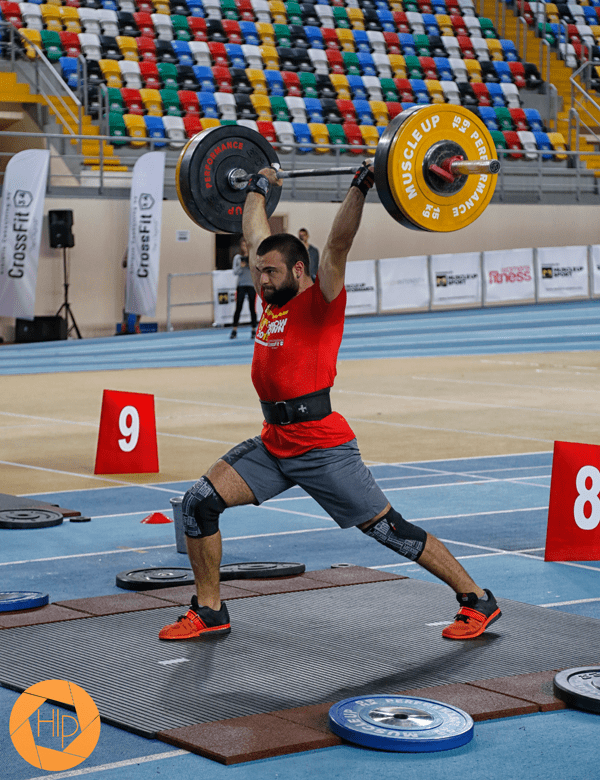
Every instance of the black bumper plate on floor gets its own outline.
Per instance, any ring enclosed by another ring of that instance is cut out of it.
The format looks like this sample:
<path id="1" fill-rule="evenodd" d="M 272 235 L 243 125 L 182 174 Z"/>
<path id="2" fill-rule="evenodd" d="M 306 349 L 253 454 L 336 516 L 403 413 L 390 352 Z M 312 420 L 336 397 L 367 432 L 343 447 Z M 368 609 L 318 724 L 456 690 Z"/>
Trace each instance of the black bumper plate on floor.
<path id="1" fill-rule="evenodd" d="M 181 606 L 168 607 L 1 630 L 0 683 L 19 691 L 42 679 L 65 679 L 82 686 L 96 702 L 103 721 L 151 738 L 167 729 L 361 696 L 398 693 L 409 689 L 502 677 L 596 663 L 600 637 L 600 620 L 501 599 L 502 619 L 481 637 L 464 643 L 443 640 L 439 623 L 448 621 L 457 609 L 454 595 L 446 586 L 417 580 L 406 579 L 229 600 L 232 629 L 231 635 L 185 642 L 163 642 L 158 639 L 159 630 L 182 614 Z"/>

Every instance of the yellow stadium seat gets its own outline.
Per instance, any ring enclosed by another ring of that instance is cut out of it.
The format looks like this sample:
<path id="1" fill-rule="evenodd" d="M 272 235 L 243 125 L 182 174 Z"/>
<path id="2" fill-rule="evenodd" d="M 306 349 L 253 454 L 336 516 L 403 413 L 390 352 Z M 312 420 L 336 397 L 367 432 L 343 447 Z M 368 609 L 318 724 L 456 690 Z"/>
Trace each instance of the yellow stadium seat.
<path id="1" fill-rule="evenodd" d="M 109 88 L 116 88 L 120 89 L 123 85 L 118 61 L 114 60 L 102 59 L 99 63 L 103 75 L 106 81 L 106 86 Z"/>
<path id="2" fill-rule="evenodd" d="M 568 154 L 562 154 L 559 152 L 565 152 L 567 149 L 567 145 L 564 137 L 562 133 L 554 132 L 549 132 L 548 137 L 555 151 L 555 159 L 560 160 L 564 160 L 568 158 Z"/>
<path id="3" fill-rule="evenodd" d="M 279 70 L 279 59 L 276 48 L 273 46 L 269 46 L 265 45 L 260 47 L 261 55 L 265 69 L 272 70 Z"/>
<path id="4" fill-rule="evenodd" d="M 405 60 L 403 55 L 397 54 L 389 54 L 388 57 L 390 63 L 392 74 L 394 78 L 405 79 L 407 78 L 407 72 Z"/>
<path id="5" fill-rule="evenodd" d="M 463 61 L 467 70 L 468 77 L 470 82 L 481 83 L 483 82 L 483 78 L 482 73 L 481 66 L 478 60 L 468 59 Z"/>
<path id="6" fill-rule="evenodd" d="M 452 24 L 451 19 L 449 15 L 444 15 L 436 14 L 435 18 L 437 22 L 440 33 L 443 36 L 454 36 L 454 30 Z"/>
<path id="7" fill-rule="evenodd" d="M 343 28 L 337 28 L 335 31 L 342 51 L 351 52 L 355 52 L 356 49 L 353 35 L 352 30 Z"/>
<path id="8" fill-rule="evenodd" d="M 270 0 L 269 5 L 270 10 L 272 19 L 274 24 L 284 24 L 284 25 L 288 23 L 286 9 L 285 4 L 280 0 Z"/>
<path id="9" fill-rule="evenodd" d="M 139 58 L 136 39 L 130 36 L 118 36 L 116 40 L 124 59 L 137 62 Z"/>
<path id="10" fill-rule="evenodd" d="M 337 93 L 337 98 L 341 100 L 351 100 L 351 92 L 348 81 L 347 76 L 343 74 L 331 74 L 330 79 Z"/>
<path id="11" fill-rule="evenodd" d="M 203 118 L 199 120 L 203 130 L 209 129 L 220 126 L 220 121 L 215 118 Z"/>
<path id="12" fill-rule="evenodd" d="M 44 24 L 46 29 L 61 32 L 63 31 L 63 27 L 61 19 L 60 8 L 56 5 L 46 3 L 40 6 L 41 11 Z"/>
<path id="13" fill-rule="evenodd" d="M 80 34 L 82 30 L 79 18 L 78 9 L 74 7 L 66 6 L 61 6 L 59 10 L 63 26 L 65 31 Z"/>
<path id="14" fill-rule="evenodd" d="M 348 18 L 350 22 L 352 29 L 357 30 L 364 30 L 365 28 L 363 10 L 359 7 L 347 7 Z"/>
<path id="15" fill-rule="evenodd" d="M 26 39 L 24 43 L 27 57 L 31 59 L 35 59 L 37 55 L 31 44 L 36 45 L 40 50 L 42 47 L 41 34 L 39 30 L 30 28 L 21 28 L 20 33 Z"/>
<path id="16" fill-rule="evenodd" d="M 446 103 L 443 90 L 440 80 L 426 79 L 425 81 L 432 103 Z"/>
<path id="17" fill-rule="evenodd" d="M 150 89 L 144 88 L 139 90 L 144 106 L 148 115 L 153 116 L 162 116 L 163 110 L 162 100 L 159 91 L 155 89 Z"/>
<path id="18" fill-rule="evenodd" d="M 263 70 L 250 68 L 246 70 L 246 74 L 249 80 L 255 94 L 268 95 L 268 89 L 265 75 Z"/>
<path id="19" fill-rule="evenodd" d="M 127 114 L 123 117 L 130 140 L 131 146 L 145 146 L 147 137 L 146 126 L 143 117 L 138 115 Z M 133 140 L 135 139 L 145 139 L 143 140 Z"/>
<path id="20" fill-rule="evenodd" d="M 266 47 L 275 47 L 276 41 L 274 29 L 272 24 L 261 22 L 256 22 L 256 28 L 263 46 Z"/>
<path id="21" fill-rule="evenodd" d="M 329 144 L 329 134 L 326 125 L 321 123 L 309 123 L 308 126 L 311 133 L 312 142 L 318 145 L 312 151 L 319 154 L 324 154 L 329 153 L 330 149 L 327 145 Z"/>
<path id="22" fill-rule="evenodd" d="M 385 102 L 376 100 L 374 101 L 369 101 L 369 105 L 377 126 L 386 126 L 389 122 L 389 113 Z"/>
<path id="23" fill-rule="evenodd" d="M 258 116 L 257 121 L 265 121 L 272 122 L 272 118 L 271 105 L 268 96 L 254 93 L 250 96 L 253 107 Z"/>
<path id="24" fill-rule="evenodd" d="M 491 39 L 487 38 L 489 39 L 485 39 L 487 45 L 491 60 L 500 61 L 504 59 L 502 47 L 500 40 L 496 39 Z"/>
<path id="25" fill-rule="evenodd" d="M 379 134 L 375 126 L 369 125 L 360 125 L 359 128 L 363 138 L 363 142 L 367 149 L 368 154 L 374 155 L 379 141 Z"/>

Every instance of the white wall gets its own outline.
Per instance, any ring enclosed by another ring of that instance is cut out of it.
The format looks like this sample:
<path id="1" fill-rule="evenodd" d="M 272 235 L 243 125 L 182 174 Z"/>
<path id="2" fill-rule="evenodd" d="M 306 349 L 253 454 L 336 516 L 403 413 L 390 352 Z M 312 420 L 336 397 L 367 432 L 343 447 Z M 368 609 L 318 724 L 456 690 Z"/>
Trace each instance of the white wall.
<path id="1" fill-rule="evenodd" d="M 93 199 L 47 199 L 44 208 L 45 216 L 39 264 L 35 312 L 37 316 L 55 314 L 63 301 L 63 252 L 49 247 L 47 221 L 48 210 L 69 209 L 73 211 L 75 247 L 67 251 L 70 262 L 70 282 L 69 297 L 72 310 L 84 337 L 112 335 L 121 319 L 124 297 L 125 275 L 121 262 L 127 241 L 129 209 L 127 200 Z M 528 247 L 600 244 L 600 225 L 597 206 L 490 205 L 476 222 L 461 231 L 440 234 L 409 230 L 396 223 L 379 204 L 368 204 L 365 208 L 362 224 L 350 256 L 350 261 L 386 257 Z M 177 201 L 164 201 L 160 279 L 156 318 L 161 330 L 166 323 L 166 281 L 168 273 L 210 272 L 214 267 L 215 235 L 193 225 Z M 312 243 L 322 249 L 338 204 L 281 201 L 275 214 L 287 217 L 288 230 L 295 235 L 302 226 L 309 230 Z M 176 329 L 206 324 L 212 322 L 212 307 L 202 307 L 174 309 L 173 322 Z M 207 276 L 202 286 L 185 280 L 175 290 L 174 301 L 197 300 L 211 297 Z M 0 317 L 0 334 L 6 342 L 14 339 L 14 320 Z M 179 230 L 190 231 L 190 241 L 185 243 L 175 240 Z"/>

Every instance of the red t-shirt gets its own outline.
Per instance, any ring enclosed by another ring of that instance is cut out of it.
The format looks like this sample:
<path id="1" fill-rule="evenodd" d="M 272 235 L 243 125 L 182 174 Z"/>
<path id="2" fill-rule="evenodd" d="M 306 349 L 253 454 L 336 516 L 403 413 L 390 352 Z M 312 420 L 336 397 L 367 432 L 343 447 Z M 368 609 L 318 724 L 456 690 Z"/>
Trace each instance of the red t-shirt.
<path id="1" fill-rule="evenodd" d="M 343 332 L 346 297 L 345 288 L 330 304 L 324 299 L 318 281 L 280 308 L 266 303 L 256 334 L 252 367 L 252 381 L 260 399 L 266 402 L 284 401 L 332 386 L 336 375 L 336 363 Z M 279 458 L 294 457 L 315 448 L 328 448 L 348 442 L 354 438 L 354 433 L 344 418 L 336 411 L 321 420 L 284 425 L 264 424 L 261 435 L 263 442 L 271 454 Z"/>

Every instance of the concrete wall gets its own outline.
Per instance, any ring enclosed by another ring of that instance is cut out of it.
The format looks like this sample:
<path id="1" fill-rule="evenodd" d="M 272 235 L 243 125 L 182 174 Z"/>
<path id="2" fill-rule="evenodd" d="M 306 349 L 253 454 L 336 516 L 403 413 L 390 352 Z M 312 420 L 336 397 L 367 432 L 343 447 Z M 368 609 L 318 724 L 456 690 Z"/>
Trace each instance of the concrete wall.
<path id="1" fill-rule="evenodd" d="M 56 209 L 71 209 L 74 214 L 75 247 L 68 251 L 70 270 L 69 298 L 73 312 L 84 337 L 112 335 L 122 315 L 125 280 L 122 258 L 127 242 L 129 210 L 127 201 L 106 199 L 52 199 L 46 199 L 44 224 L 39 264 L 35 312 L 37 316 L 55 314 L 63 302 L 63 252 L 49 247 L 47 212 Z M 455 233 L 439 234 L 408 230 L 393 221 L 380 205 L 368 203 L 349 261 L 386 257 L 527 247 L 600 244 L 600 223 L 596 206 L 556 206 L 490 205 L 479 219 L 469 227 Z M 156 318 L 160 330 L 166 327 L 166 280 L 169 273 L 209 272 L 214 268 L 215 236 L 195 226 L 185 214 L 177 201 L 164 201 L 160 277 Z M 309 229 L 312 243 L 322 248 L 338 205 L 281 201 L 276 212 L 286 220 L 289 231 L 295 234 L 301 226 Z M 176 329 L 206 325 L 212 321 L 212 306 L 174 309 L 173 322 Z M 200 283 L 181 279 L 174 291 L 174 303 L 210 298 L 210 277 L 202 277 Z M 14 340 L 14 319 L 0 317 L 0 334 L 6 342 Z M 189 242 L 177 241 L 177 232 L 182 230 L 190 233 Z"/>

